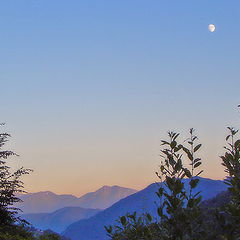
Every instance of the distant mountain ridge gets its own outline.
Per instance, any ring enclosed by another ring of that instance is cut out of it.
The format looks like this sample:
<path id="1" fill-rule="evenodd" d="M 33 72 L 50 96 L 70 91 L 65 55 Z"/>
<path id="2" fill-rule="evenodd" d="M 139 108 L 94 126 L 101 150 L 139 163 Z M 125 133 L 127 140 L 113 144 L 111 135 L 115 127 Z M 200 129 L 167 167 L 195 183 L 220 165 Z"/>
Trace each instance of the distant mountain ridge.
<path id="1" fill-rule="evenodd" d="M 73 240 L 104 240 L 108 239 L 104 227 L 108 225 L 115 224 L 117 219 L 121 216 L 127 213 L 131 213 L 135 211 L 140 214 L 143 213 L 148 212 L 157 219 L 157 208 L 159 205 L 159 200 L 156 194 L 158 190 L 159 186 L 155 183 L 150 185 L 146 188 L 119 201 L 110 207 L 98 213 L 89 219 L 81 220 L 77 222 L 70 225 L 63 233 L 63 235 L 72 239 Z M 226 190 L 227 188 L 223 181 L 219 180 L 215 180 L 204 178 L 200 178 L 199 186 L 195 191 L 202 191 L 203 200 L 211 199 L 221 192 Z M 190 180 L 188 179 L 184 179 L 184 183 Z"/>
<path id="2" fill-rule="evenodd" d="M 92 216 L 101 211 L 102 210 L 96 209 L 87 209 L 79 207 L 66 207 L 55 211 L 51 213 L 43 213 L 25 214 L 21 216 L 22 218 L 26 220 L 30 223 L 36 228 L 38 229 L 45 230 L 50 229 L 55 232 L 60 233 L 64 230 L 71 224 L 82 219 L 88 218 Z"/>
<path id="3" fill-rule="evenodd" d="M 103 186 L 103 187 L 94 192 L 91 192 L 86 194 L 78 199 L 75 203 L 77 205 L 86 208 L 92 208 L 105 209 L 109 207 L 121 199 L 126 197 L 136 192 L 137 192 L 137 190 L 116 186 Z"/>
<path id="4" fill-rule="evenodd" d="M 117 186 L 103 186 L 103 187 L 94 192 L 87 193 L 79 198 L 73 195 L 64 194 L 60 195 L 54 193 L 49 191 L 45 191 L 34 193 L 24 194 L 19 197 L 24 201 L 15 205 L 22 210 L 24 214 L 31 213 L 50 213 L 59 209 L 66 207 L 77 207 L 99 209 L 104 209 L 110 206 L 121 199 L 126 197 L 136 192 L 136 190 Z"/>
<path id="5" fill-rule="evenodd" d="M 39 192 L 26 194 L 21 195 L 20 198 L 23 202 L 16 204 L 16 207 L 20 208 L 23 212 L 24 214 L 29 213 L 49 213 L 64 207 L 71 206 L 71 203 L 78 199 L 78 198 L 72 195 L 68 195 L 64 194 L 65 195 L 59 195 L 49 191 L 43 191 Z"/>

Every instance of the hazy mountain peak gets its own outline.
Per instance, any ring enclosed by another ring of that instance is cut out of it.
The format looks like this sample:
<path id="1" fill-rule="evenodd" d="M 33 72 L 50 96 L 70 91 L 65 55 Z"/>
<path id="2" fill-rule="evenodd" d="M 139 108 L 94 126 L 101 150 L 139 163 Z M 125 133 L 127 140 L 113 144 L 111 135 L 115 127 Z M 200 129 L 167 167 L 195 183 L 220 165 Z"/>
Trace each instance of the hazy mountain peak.
<path id="1" fill-rule="evenodd" d="M 50 191 L 42 191 L 34 193 L 24 194 L 19 197 L 24 201 L 16 205 L 19 208 L 25 213 L 47 213 L 52 212 L 58 209 L 66 207 L 79 207 L 95 209 L 104 209 L 110 206 L 121 199 L 136 192 L 136 190 L 122 187 L 118 186 L 109 186 L 105 185 L 99 189 L 94 192 L 87 193 L 79 198 L 73 195 L 67 194 L 62 194 L 58 195 Z"/>
<path id="2" fill-rule="evenodd" d="M 103 186 L 99 189 L 96 191 L 106 190 L 111 189 L 111 186 L 105 185 Z"/>
<path id="3" fill-rule="evenodd" d="M 103 186 L 99 189 L 94 192 L 103 191 L 105 191 L 110 190 L 108 191 L 115 190 L 121 190 L 119 191 L 124 190 L 131 190 L 135 191 L 137 190 L 133 189 L 117 186 L 119 185 L 108 186 L 110 185 L 105 185 Z"/>
<path id="4" fill-rule="evenodd" d="M 104 185 L 104 186 L 97 190 L 98 191 L 88 193 L 79 198 L 77 202 L 78 202 L 78 206 L 81 206 L 85 208 L 93 208 L 104 209 L 110 206 L 121 199 L 132 194 L 136 192 L 136 190 L 128 188 L 126 188 L 118 186 L 110 186 Z"/>
<path id="5" fill-rule="evenodd" d="M 38 192 L 32 194 L 36 194 L 49 195 L 56 195 L 56 194 L 50 191 L 42 191 Z"/>

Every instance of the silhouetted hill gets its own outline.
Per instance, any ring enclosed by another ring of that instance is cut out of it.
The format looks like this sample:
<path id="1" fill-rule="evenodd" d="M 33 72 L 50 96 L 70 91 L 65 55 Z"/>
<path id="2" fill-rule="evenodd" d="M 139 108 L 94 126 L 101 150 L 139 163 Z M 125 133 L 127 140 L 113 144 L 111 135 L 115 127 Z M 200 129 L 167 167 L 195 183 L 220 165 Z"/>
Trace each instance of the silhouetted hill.
<path id="1" fill-rule="evenodd" d="M 88 218 L 94 215 L 100 211 L 101 210 L 95 209 L 86 209 L 79 207 L 66 207 L 61 209 L 60 209 L 51 213 L 42 213 L 28 214 L 22 215 L 22 218 L 26 220 L 34 226 L 35 228 L 43 230 L 51 229 L 53 231 L 59 233 L 66 229 L 66 227 L 75 222 L 82 219 Z"/>
<path id="2" fill-rule="evenodd" d="M 105 210 L 88 219 L 79 221 L 69 226 L 63 233 L 63 235 L 69 237 L 73 240 L 103 240 L 108 239 L 105 231 L 104 226 L 107 225 L 114 224 L 117 219 L 121 216 L 127 214 L 125 213 L 136 211 L 140 214 L 145 212 L 149 212 L 155 217 L 157 217 L 157 208 L 159 204 L 159 200 L 155 193 L 158 189 L 158 185 L 155 183 L 150 185 L 146 188 L 142 190 L 119 201 L 112 206 Z M 223 181 L 219 180 L 215 180 L 200 178 L 201 180 L 198 187 L 195 191 L 202 191 L 203 201 L 215 197 L 219 193 L 223 191 L 227 188 Z M 188 179 L 184 179 L 185 182 L 189 181 Z"/>
<path id="3" fill-rule="evenodd" d="M 214 209 L 223 207 L 225 205 L 230 202 L 231 196 L 229 191 L 224 191 L 220 193 L 216 196 L 208 200 L 204 201 L 201 203 L 201 207 L 204 209 Z"/>

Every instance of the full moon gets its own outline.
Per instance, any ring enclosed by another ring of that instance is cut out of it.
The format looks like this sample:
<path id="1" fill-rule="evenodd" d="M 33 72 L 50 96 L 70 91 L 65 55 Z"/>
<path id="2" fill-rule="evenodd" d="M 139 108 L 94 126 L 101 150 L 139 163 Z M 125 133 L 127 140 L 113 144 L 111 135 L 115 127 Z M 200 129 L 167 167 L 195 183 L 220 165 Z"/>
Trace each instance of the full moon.
<path id="1" fill-rule="evenodd" d="M 208 28 L 210 32 L 214 32 L 216 28 L 214 24 L 210 24 L 209 23 Z"/>

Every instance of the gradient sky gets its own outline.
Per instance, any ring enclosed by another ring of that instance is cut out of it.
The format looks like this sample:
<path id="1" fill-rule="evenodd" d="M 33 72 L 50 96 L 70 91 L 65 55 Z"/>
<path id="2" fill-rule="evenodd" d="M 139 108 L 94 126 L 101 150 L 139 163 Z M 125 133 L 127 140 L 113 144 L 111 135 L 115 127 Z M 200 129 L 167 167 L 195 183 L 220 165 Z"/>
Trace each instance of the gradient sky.
<path id="1" fill-rule="evenodd" d="M 181 1 L 157 0 L 91 0 L 87 1 L 79 0 L 14 0 L 1 2 L 0 13 L 0 44 L 1 121 L 7 124 L 1 131 L 9 131 L 13 137 L 7 146 L 20 154 L 20 158 L 11 160 L 13 168 L 23 166 L 35 170 L 30 176 L 24 178 L 26 189 L 30 191 L 50 190 L 59 193 L 72 193 L 78 195 L 95 190 L 103 185 L 117 185 L 140 189 L 157 180 L 154 172 L 158 169 L 159 159 L 160 139 L 165 138 L 167 130 L 179 131 L 185 138 L 190 127 L 195 127 L 200 140 L 204 145 L 201 152 L 204 162 L 204 176 L 214 178 L 224 178 L 224 173 L 218 156 L 222 153 L 227 126 L 239 126 L 240 114 L 237 109 L 240 99 L 240 0 L 203 0 L 199 1 L 185 0 Z M 211 23 L 216 24 L 216 32 L 210 33 L 207 26 Z"/>

